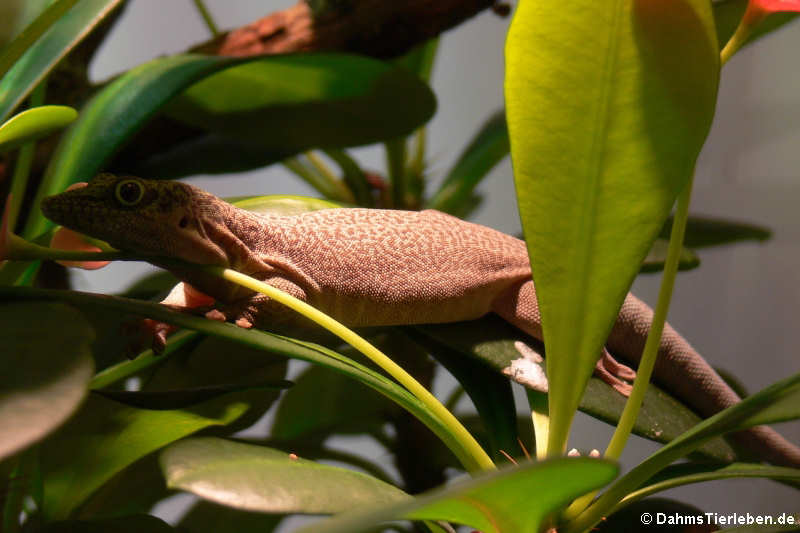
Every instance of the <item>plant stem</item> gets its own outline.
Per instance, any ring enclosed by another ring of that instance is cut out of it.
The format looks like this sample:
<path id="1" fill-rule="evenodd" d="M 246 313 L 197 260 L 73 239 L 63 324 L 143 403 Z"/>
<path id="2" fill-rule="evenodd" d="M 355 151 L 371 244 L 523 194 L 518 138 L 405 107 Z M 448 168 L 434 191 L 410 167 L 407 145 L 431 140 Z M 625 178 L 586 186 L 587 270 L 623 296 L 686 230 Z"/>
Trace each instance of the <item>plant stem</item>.
<path id="1" fill-rule="evenodd" d="M 220 276 L 226 280 L 264 294 L 299 313 L 336 335 L 369 358 L 400 383 L 431 411 L 452 434 L 463 450 L 475 463 L 471 465 L 464 465 L 469 471 L 490 470 L 496 468 L 491 459 L 468 431 L 464 427 L 434 396 L 403 369 L 374 346 L 351 330 L 327 315 L 308 304 L 274 287 L 233 270 L 220 267 L 206 267 L 205 270 Z"/>
<path id="2" fill-rule="evenodd" d="M 348 194 L 343 195 L 342 192 L 343 187 L 341 183 L 327 175 L 319 173 L 316 169 L 310 168 L 297 157 L 286 158 L 282 163 L 286 168 L 301 178 L 328 199 L 345 202 L 352 201 L 352 196 Z"/>
<path id="3" fill-rule="evenodd" d="M 213 37 L 217 37 L 221 34 L 211 15 L 209 11 L 202 0 L 193 0 L 195 6 L 200 14 Z"/>
<path id="4" fill-rule="evenodd" d="M 692 190 L 694 172 L 678 197 L 676 211 L 673 222 L 660 290 L 652 321 L 631 393 L 605 453 L 606 458 L 616 460 L 620 457 L 633 428 L 651 378 L 670 304 L 678 269 L 687 221 Z M 572 519 L 584 510 L 595 496 L 596 491 L 585 495 L 575 501 L 564 514 L 567 519 Z"/>
<path id="5" fill-rule="evenodd" d="M 747 42 L 754 28 L 766 17 L 766 13 L 754 6 L 753 2 L 749 2 L 745 12 L 736 30 L 724 47 L 720 54 L 721 66 L 725 65 L 730 58 Z"/>
<path id="6" fill-rule="evenodd" d="M 344 202 L 353 203 L 355 200 L 353 194 L 346 185 L 314 151 L 307 151 L 305 155 L 317 173 L 324 177 L 326 181 L 338 190 L 338 200 Z"/>
<path id="7" fill-rule="evenodd" d="M 406 180 L 406 143 L 405 138 L 399 137 L 385 142 L 387 168 L 392 186 L 392 197 L 393 203 L 392 207 L 398 208 L 402 208 L 406 206 L 406 191 L 407 187 Z"/>

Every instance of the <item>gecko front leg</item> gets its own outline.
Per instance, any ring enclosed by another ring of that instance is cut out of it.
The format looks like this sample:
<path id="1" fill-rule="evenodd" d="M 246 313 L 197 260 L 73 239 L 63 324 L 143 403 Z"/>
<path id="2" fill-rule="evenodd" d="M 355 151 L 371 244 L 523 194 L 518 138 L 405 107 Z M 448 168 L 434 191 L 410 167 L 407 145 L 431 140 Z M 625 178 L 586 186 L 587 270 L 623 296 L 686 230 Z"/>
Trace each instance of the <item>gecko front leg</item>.
<path id="1" fill-rule="evenodd" d="M 247 297 L 228 303 L 218 302 L 216 308 L 206 313 L 207 318 L 215 320 L 232 322 L 241 327 L 247 329 L 254 327 L 269 329 L 273 327 L 288 324 L 294 325 L 302 321 L 302 317 L 284 305 L 261 293 L 256 293 Z M 288 279 L 278 276 L 274 276 L 261 280 L 270 285 L 304 302 L 308 299 L 306 293 L 299 285 Z"/>

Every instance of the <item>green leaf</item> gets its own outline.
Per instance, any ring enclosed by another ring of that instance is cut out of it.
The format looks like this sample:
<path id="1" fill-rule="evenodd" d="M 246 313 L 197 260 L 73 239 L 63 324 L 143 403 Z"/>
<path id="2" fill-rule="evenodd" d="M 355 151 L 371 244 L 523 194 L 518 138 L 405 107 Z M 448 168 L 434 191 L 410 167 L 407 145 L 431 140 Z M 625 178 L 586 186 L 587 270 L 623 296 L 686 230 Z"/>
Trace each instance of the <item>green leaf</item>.
<path id="1" fill-rule="evenodd" d="M 771 238 L 772 232 L 767 228 L 753 224 L 711 217 L 691 216 L 687 223 L 684 245 L 693 248 L 699 248 L 730 244 L 736 242 L 752 240 L 762 242 Z M 672 224 L 672 216 L 665 223 L 660 233 L 660 237 L 668 240 Z"/>
<path id="2" fill-rule="evenodd" d="M 397 407 L 385 398 L 377 397 L 368 388 L 354 384 L 344 375 L 333 373 L 327 369 L 319 366 L 311 366 L 295 380 L 295 386 L 284 395 L 277 410 L 270 434 L 270 438 L 279 440 L 301 439 L 305 441 L 324 439 L 330 433 L 358 433 L 375 428 L 383 423 L 387 414 L 397 411 Z"/>
<path id="3" fill-rule="evenodd" d="M 167 115 L 184 123 L 242 141 L 259 143 L 271 151 L 294 153 L 317 147 L 329 148 L 361 145 L 409 133 L 429 119 L 435 110 L 435 98 L 429 88 L 411 72 L 367 57 L 338 54 L 303 54 L 272 57 L 227 69 L 196 84 L 172 101 L 166 109 Z"/>
<path id="4" fill-rule="evenodd" d="M 225 200 L 242 209 L 253 212 L 266 214 L 269 213 L 289 216 L 317 210 L 337 208 L 343 207 L 341 205 L 327 200 L 316 198 L 292 195 L 265 195 L 263 196 L 252 196 L 244 197 L 228 198 Z"/>
<path id="5" fill-rule="evenodd" d="M 197 80 L 216 70 L 237 63 L 236 59 L 187 55 L 179 55 L 154 60 L 132 69 L 99 92 L 84 106 L 78 119 L 62 138 L 58 148 L 50 162 L 44 179 L 36 195 L 34 212 L 43 197 L 62 191 L 70 184 L 80 180 L 86 180 L 95 174 L 136 130 L 173 96 Z M 53 224 L 40 216 L 31 219 L 25 231 L 26 237 L 33 238 Z"/>
<path id="6" fill-rule="evenodd" d="M 439 189 L 427 202 L 427 207 L 450 213 L 460 213 L 466 204 L 471 202 L 476 187 L 495 165 L 507 156 L 509 152 L 509 140 L 504 111 L 498 111 L 488 119 L 468 145 L 446 177 Z"/>
<path id="7" fill-rule="evenodd" d="M 153 374 L 142 386 L 143 391 L 155 395 L 177 389 L 185 389 L 237 387 L 244 392 L 238 397 L 245 398 L 252 407 L 248 412 L 233 423 L 218 430 L 226 434 L 245 429 L 258 421 L 279 397 L 282 391 L 274 388 L 262 388 L 262 384 L 279 382 L 286 376 L 287 362 L 285 358 L 276 356 L 250 346 L 238 344 L 223 338 L 209 337 L 202 340 L 192 349 L 176 354 L 157 368 Z M 219 363 L 224 356 L 224 364 Z"/>
<path id="8" fill-rule="evenodd" d="M 21 302 L 0 304 L 0 344 L 2 351 L 0 358 L 0 425 L 6 429 L 0 439 L 0 458 L 5 458 L 40 440 L 59 426 L 77 409 L 85 397 L 94 369 L 89 346 L 94 338 L 94 332 L 82 315 L 71 307 L 58 303 Z"/>
<path id="9" fill-rule="evenodd" d="M 91 395 L 80 411 L 63 427 L 41 445 L 41 452 L 46 498 L 43 514 L 48 520 L 65 519 L 89 496 L 122 469 L 148 454 L 203 428 L 230 423 L 247 411 L 249 405 L 239 399 L 239 394 L 231 394 L 186 410 L 154 411 L 131 408 L 96 395 Z"/>
<path id="10" fill-rule="evenodd" d="M 46 9 L 10 43 L 5 47 L 0 55 L 0 78 L 3 78 L 12 66 L 39 37 L 43 34 L 70 9 L 78 0 L 56 0 Z"/>
<path id="11" fill-rule="evenodd" d="M 567 4 L 521 0 L 507 38 L 505 92 L 512 158 L 523 229 L 531 258 L 545 342 L 548 347 L 547 372 L 550 382 L 550 453 L 562 453 L 576 407 L 628 289 L 677 196 L 688 181 L 713 118 L 719 73 L 719 53 L 710 4 L 705 0 L 595 2 L 587 0 Z"/>
<path id="12" fill-rule="evenodd" d="M 775 423 L 800 418 L 800 374 L 795 374 L 770 386 L 705 420 L 669 443 L 650 456 L 613 484 L 587 510 L 571 523 L 565 531 L 569 533 L 580 531 L 590 527 L 602 518 L 625 497 L 671 463 L 698 448 L 704 443 L 713 438 L 726 433 L 749 428 L 758 425 Z"/>
<path id="13" fill-rule="evenodd" d="M 464 357 L 462 353 L 452 348 L 449 344 L 433 341 L 431 337 L 421 334 L 419 329 L 411 327 L 406 329 L 413 340 L 419 343 L 456 378 L 474 403 L 486 430 L 493 457 L 496 461 L 503 459 L 502 451 L 512 456 L 521 457 L 523 452 L 519 449 L 516 410 L 510 381 L 485 362 L 476 357 Z"/>
<path id="14" fill-rule="evenodd" d="M 124 0 L 83 0 L 70 9 L 71 5 L 77 3 L 73 0 L 54 2 L 39 18 L 53 24 L 43 33 L 38 33 L 42 36 L 35 42 L 27 39 L 16 62 L 0 81 L 0 122 L 9 116 L 33 89 L 56 65 L 60 60 L 82 40 L 117 7 L 121 4 Z M 26 31 L 34 29 L 33 24 Z"/>
<path id="15" fill-rule="evenodd" d="M 41 106 L 30 109 L 16 115 L 0 126 L 0 153 L 9 151 L 26 143 L 46 136 L 64 127 L 77 118 L 78 114 L 73 108 L 65 106 L 54 106 Z"/>
<path id="16" fill-rule="evenodd" d="M 351 533 L 364 530 L 377 523 L 395 519 L 442 520 L 467 525 L 484 533 L 499 533 L 503 532 L 532 533 L 540 531 L 545 518 L 566 505 L 574 498 L 602 486 L 615 477 L 618 468 L 611 463 L 585 458 L 562 458 L 505 469 L 417 497 L 412 502 L 344 514 L 299 530 L 298 533 Z"/>
<path id="17" fill-rule="evenodd" d="M 93 393 L 129 406 L 150 410 L 169 410 L 180 409 L 192 406 L 225 394 L 253 389 L 285 389 L 293 386 L 291 381 L 280 381 L 272 383 L 266 383 L 255 385 L 244 385 L 234 384 L 159 391 L 130 391 L 108 390 L 92 390 Z"/>
<path id="18" fill-rule="evenodd" d="M 376 505 L 405 501 L 410 498 L 399 489 L 365 474 L 347 469 L 320 464 L 298 458 L 292 459 L 288 453 L 274 449 L 215 438 L 193 438 L 183 440 L 165 449 L 160 456 L 160 462 L 168 487 L 191 492 L 207 500 L 240 509 L 273 513 L 330 514 L 368 505 Z"/>
<path id="19" fill-rule="evenodd" d="M 759 464 L 737 463 L 721 465 L 707 464 L 679 464 L 668 467 L 646 482 L 643 487 L 627 495 L 615 509 L 616 510 L 656 493 L 680 486 L 721 479 L 740 478 L 764 478 L 800 482 L 800 469 Z"/>
<path id="20" fill-rule="evenodd" d="M 178 531 L 162 520 L 150 515 L 141 514 L 117 517 L 103 520 L 73 520 L 54 522 L 46 525 L 37 531 L 41 533 L 138 533 L 142 532 L 155 533 L 174 533 Z"/>
<path id="21" fill-rule="evenodd" d="M 149 118 L 180 92 L 195 84 L 170 105 L 171 112 L 190 122 L 194 121 L 248 143 L 258 142 L 261 152 L 270 151 L 281 156 L 316 146 L 341 146 L 366 143 L 411 130 L 429 118 L 435 108 L 435 101 L 428 87 L 412 74 L 371 59 L 353 56 L 310 55 L 238 58 L 180 55 L 157 59 L 133 69 L 107 86 L 86 104 L 78 120 L 63 137 L 36 197 L 37 208 L 43 197 L 59 192 L 72 183 L 93 176 Z M 25 235 L 31 239 L 52 225 L 40 216 L 26 227 Z M 224 69 L 219 76 L 210 76 Z"/>
<path id="22" fill-rule="evenodd" d="M 497 316 L 490 315 L 475 321 L 446 324 L 412 326 L 416 332 L 459 352 L 462 358 L 476 358 L 496 372 L 501 373 L 510 368 L 511 363 L 522 357 L 513 344 L 517 341 L 523 342 L 545 357 L 546 353 L 542 344 L 534 338 L 527 336 Z M 656 442 L 666 443 L 698 424 L 703 419 L 656 384 L 650 385 L 645 395 L 643 405 L 633 429 L 635 434 Z M 624 407 L 626 399 L 601 379 L 592 376 L 578 408 L 593 417 L 613 425 L 617 423 Z M 721 461 L 732 461 L 736 456 L 734 450 L 719 437 L 705 444 L 699 452 L 705 456 Z"/>

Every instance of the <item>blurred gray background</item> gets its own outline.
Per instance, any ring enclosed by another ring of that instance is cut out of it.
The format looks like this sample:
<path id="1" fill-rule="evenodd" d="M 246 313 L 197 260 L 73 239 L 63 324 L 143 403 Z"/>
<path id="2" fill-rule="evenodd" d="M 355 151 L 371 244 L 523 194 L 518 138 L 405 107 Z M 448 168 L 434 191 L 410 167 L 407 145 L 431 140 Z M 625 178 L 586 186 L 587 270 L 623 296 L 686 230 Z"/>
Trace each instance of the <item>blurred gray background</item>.
<path id="1" fill-rule="evenodd" d="M 738 53 L 724 69 L 715 124 L 699 162 L 691 212 L 743 220 L 765 225 L 774 231 L 773 239 L 763 244 L 744 244 L 701 251 L 702 267 L 679 276 L 669 320 L 711 363 L 735 374 L 754 392 L 800 369 L 795 330 L 800 308 L 800 221 L 797 205 L 800 194 L 800 77 L 797 52 L 800 48 L 800 24 L 785 28 Z M 503 46 L 508 20 L 487 12 L 445 34 L 433 70 L 433 86 L 439 100 L 437 113 L 429 126 L 429 155 L 434 187 L 484 120 L 502 106 Z M 131 3 L 91 67 L 92 78 L 101 80 L 157 56 L 179 52 L 210 37 L 190 0 L 140 0 Z M 797 492 L 771 482 L 759 480 L 736 480 L 691 486 L 664 493 L 713 513 L 744 512 L 767 514 L 800 513 Z M 191 182 L 220 195 L 265 194 L 315 194 L 280 165 L 227 178 L 198 176 Z M 487 200 L 473 220 L 509 233 L 519 232 L 510 162 L 506 159 L 481 186 Z M 293 4 L 292 0 L 206 0 L 219 28 L 232 28 Z M 146 265 L 117 264 L 104 270 L 74 275 L 79 288 L 97 291 L 112 291 L 126 286 Z M 611 433 L 611 427 L 582 416 L 576 421 L 571 444 L 583 448 L 605 448 Z M 656 298 L 660 276 L 648 275 L 638 278 L 633 291 L 652 305 Z M 377 146 L 352 151 L 366 167 L 383 171 L 383 151 Z M 629 466 L 657 448 L 642 439 L 633 440 L 623 459 Z M 160 516 L 174 520 L 188 497 L 182 496 L 156 510 Z M 800 442 L 800 423 L 778 428 L 795 442 Z M 379 460 L 390 460 L 380 448 L 359 443 Z M 453 384 L 444 381 L 435 388 L 441 393 Z M 341 440 L 343 446 L 352 446 L 352 441 Z"/>

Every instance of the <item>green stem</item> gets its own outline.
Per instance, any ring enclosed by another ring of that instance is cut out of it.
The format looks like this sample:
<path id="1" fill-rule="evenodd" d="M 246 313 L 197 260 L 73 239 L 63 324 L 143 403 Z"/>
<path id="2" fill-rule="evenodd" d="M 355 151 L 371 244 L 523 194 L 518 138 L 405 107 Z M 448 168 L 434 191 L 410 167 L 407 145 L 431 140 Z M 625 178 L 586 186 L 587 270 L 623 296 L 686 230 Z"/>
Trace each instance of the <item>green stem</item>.
<path id="1" fill-rule="evenodd" d="M 13 231 L 16 225 L 20 207 L 24 198 L 25 189 L 26 190 L 35 153 L 36 142 L 26 143 L 20 150 L 15 165 L 10 192 L 9 210 L 8 217 L 8 225 L 9 231 Z M 30 102 L 30 108 L 41 106 L 44 103 L 47 83 L 45 79 L 35 88 L 31 95 Z"/>
<path id="2" fill-rule="evenodd" d="M 282 163 L 286 168 L 301 178 L 328 199 L 345 202 L 352 201 L 352 197 L 346 193 L 343 198 L 342 189 L 342 185 L 336 180 L 331 180 L 329 176 L 324 175 L 309 167 L 297 157 L 293 157 L 284 160 Z"/>
<path id="3" fill-rule="evenodd" d="M 143 352 L 133 360 L 122 362 L 107 368 L 97 373 L 91 381 L 89 387 L 91 389 L 101 389 L 135 374 L 140 371 L 162 362 L 166 361 L 170 354 L 174 353 L 185 344 L 198 336 L 198 332 L 187 330 L 183 330 L 169 337 L 164 353 L 160 355 L 156 355 L 149 349 Z"/>
<path id="4" fill-rule="evenodd" d="M 767 14 L 756 8 L 752 7 L 752 2 L 750 2 L 736 30 L 724 47 L 720 54 L 721 66 L 725 65 L 730 58 L 747 42 L 754 28 L 766 17 Z"/>
<path id="5" fill-rule="evenodd" d="M 358 164 L 346 151 L 339 149 L 327 149 L 323 151 L 327 156 L 337 163 L 341 170 L 345 182 L 355 198 L 355 201 L 358 205 L 366 207 L 373 207 L 375 202 L 372 193 L 371 188 L 367 180 L 366 175 Z"/>
<path id="6" fill-rule="evenodd" d="M 213 37 L 217 37 L 221 34 L 211 15 L 209 11 L 202 0 L 193 0 L 196 7 Z"/>
<path id="7" fill-rule="evenodd" d="M 369 358 L 400 383 L 430 410 L 452 434 L 454 438 L 474 461 L 479 470 L 490 470 L 497 468 L 483 449 L 466 429 L 434 396 L 403 369 L 374 346 L 351 330 L 327 315 L 306 303 L 274 287 L 233 270 L 220 267 L 206 267 L 206 270 L 220 276 L 226 280 L 264 294 L 299 313 L 336 335 Z"/>
<path id="8" fill-rule="evenodd" d="M 688 212 L 693 184 L 693 173 L 678 198 L 660 290 L 652 321 L 631 393 L 605 453 L 606 458 L 616 460 L 621 456 L 636 420 L 652 375 L 676 279 L 688 216 Z M 573 519 L 585 509 L 595 496 L 596 490 L 576 500 L 565 512 L 566 519 Z"/>
<path id="9" fill-rule="evenodd" d="M 406 180 L 406 143 L 405 138 L 401 137 L 385 141 L 386 158 L 388 171 L 392 186 L 392 199 L 393 203 L 392 207 L 398 208 L 402 208 L 406 206 L 406 191 L 407 187 Z"/>
<path id="10" fill-rule="evenodd" d="M 307 151 L 305 155 L 317 173 L 324 177 L 326 181 L 338 190 L 338 200 L 343 202 L 354 203 L 355 199 L 352 193 L 345 184 L 316 153 L 312 151 Z"/>

